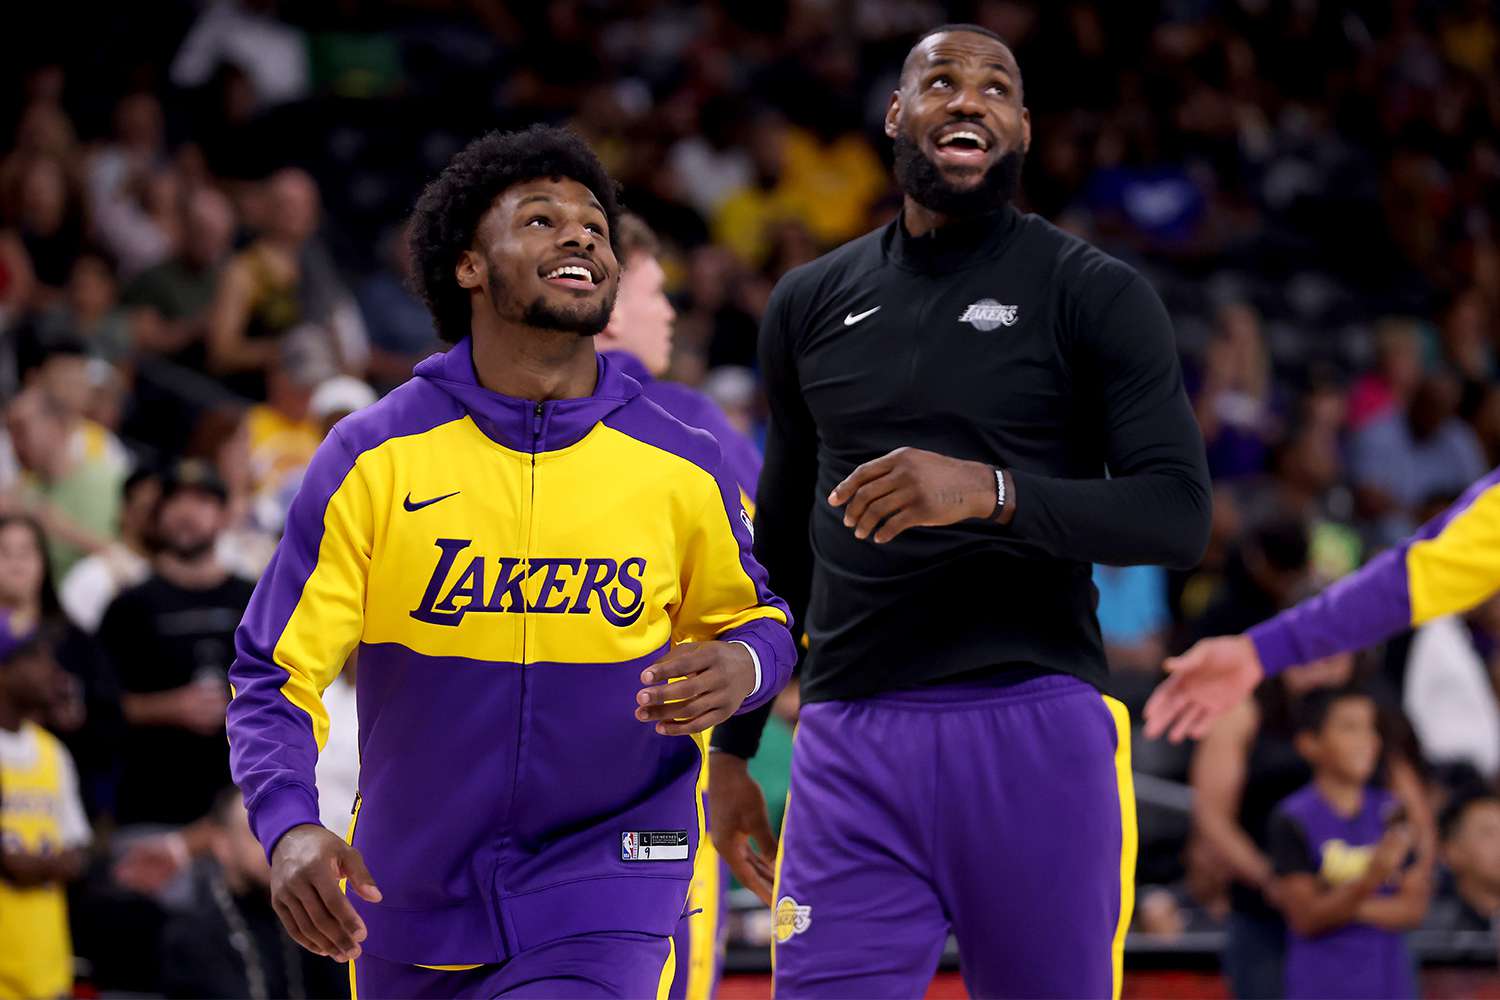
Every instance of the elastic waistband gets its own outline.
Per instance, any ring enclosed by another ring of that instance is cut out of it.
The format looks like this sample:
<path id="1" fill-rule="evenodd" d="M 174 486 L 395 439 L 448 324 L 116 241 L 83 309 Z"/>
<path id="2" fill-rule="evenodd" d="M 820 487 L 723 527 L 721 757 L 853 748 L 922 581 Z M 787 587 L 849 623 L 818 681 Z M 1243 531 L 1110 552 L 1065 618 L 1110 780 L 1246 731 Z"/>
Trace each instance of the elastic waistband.
<path id="1" fill-rule="evenodd" d="M 1074 693 L 1098 694 L 1096 689 L 1084 681 L 1068 674 L 1052 674 L 1012 684 L 994 681 L 974 683 L 942 684 L 885 692 L 869 697 L 863 701 L 914 706 L 961 708 L 982 704 L 1022 701 Z"/>

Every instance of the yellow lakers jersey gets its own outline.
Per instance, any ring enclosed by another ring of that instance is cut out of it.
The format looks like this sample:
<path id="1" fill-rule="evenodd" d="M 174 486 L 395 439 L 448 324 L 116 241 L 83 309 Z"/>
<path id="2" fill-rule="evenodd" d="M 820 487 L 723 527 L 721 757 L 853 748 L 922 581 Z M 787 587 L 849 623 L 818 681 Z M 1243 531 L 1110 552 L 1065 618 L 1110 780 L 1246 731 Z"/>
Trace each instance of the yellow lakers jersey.
<path id="1" fill-rule="evenodd" d="M 63 885 L 19 888 L 0 879 L 0 1000 L 65 996 L 71 991 L 72 955 Z M 65 796 L 71 793 L 64 782 L 65 750 L 56 738 L 34 723 L 24 722 L 19 735 L 36 749 L 29 759 L 13 766 L 0 757 L 0 834 L 7 849 L 34 853 L 64 850 L 63 816 L 67 807 Z"/>

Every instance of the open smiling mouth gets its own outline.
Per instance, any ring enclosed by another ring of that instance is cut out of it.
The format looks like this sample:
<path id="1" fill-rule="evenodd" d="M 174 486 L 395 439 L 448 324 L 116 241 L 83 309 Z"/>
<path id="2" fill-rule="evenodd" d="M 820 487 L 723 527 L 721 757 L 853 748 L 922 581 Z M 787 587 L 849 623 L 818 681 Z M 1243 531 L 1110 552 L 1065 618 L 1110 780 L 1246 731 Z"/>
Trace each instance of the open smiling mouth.
<path id="1" fill-rule="evenodd" d="M 943 128 L 932 141 L 940 161 L 966 165 L 978 165 L 986 159 L 993 144 L 987 130 L 970 126 L 949 126 Z"/>
<path id="2" fill-rule="evenodd" d="M 600 278 L 587 263 L 575 258 L 574 260 L 563 263 L 541 273 L 544 280 L 551 284 L 576 290 L 591 291 L 598 286 Z"/>

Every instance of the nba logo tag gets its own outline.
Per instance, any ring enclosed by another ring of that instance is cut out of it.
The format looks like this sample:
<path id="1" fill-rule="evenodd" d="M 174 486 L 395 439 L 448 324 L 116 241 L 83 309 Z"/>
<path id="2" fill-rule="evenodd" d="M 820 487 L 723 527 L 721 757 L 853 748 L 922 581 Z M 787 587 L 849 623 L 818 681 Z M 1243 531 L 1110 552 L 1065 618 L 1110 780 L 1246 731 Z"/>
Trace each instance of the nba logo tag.
<path id="1" fill-rule="evenodd" d="M 638 832 L 623 832 L 622 837 L 622 860 L 631 861 L 640 859 L 640 845 Z"/>

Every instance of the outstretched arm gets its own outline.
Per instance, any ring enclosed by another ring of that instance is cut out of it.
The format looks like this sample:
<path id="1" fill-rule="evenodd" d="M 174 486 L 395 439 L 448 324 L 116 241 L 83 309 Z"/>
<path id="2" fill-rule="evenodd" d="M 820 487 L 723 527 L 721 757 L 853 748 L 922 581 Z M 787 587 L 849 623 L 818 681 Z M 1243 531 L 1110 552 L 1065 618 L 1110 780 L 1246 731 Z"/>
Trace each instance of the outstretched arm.
<path id="1" fill-rule="evenodd" d="M 1153 739 L 1165 734 L 1174 740 L 1200 737 L 1215 718 L 1248 695 L 1261 680 L 1292 666 L 1369 646 L 1432 619 L 1470 609 L 1500 589 L 1500 472 L 1499 468 L 1473 485 L 1458 501 L 1400 545 L 1385 552 L 1315 596 L 1253 628 L 1244 635 L 1206 639 L 1164 665 L 1170 676 L 1159 686 L 1146 706 L 1146 735 Z"/>

